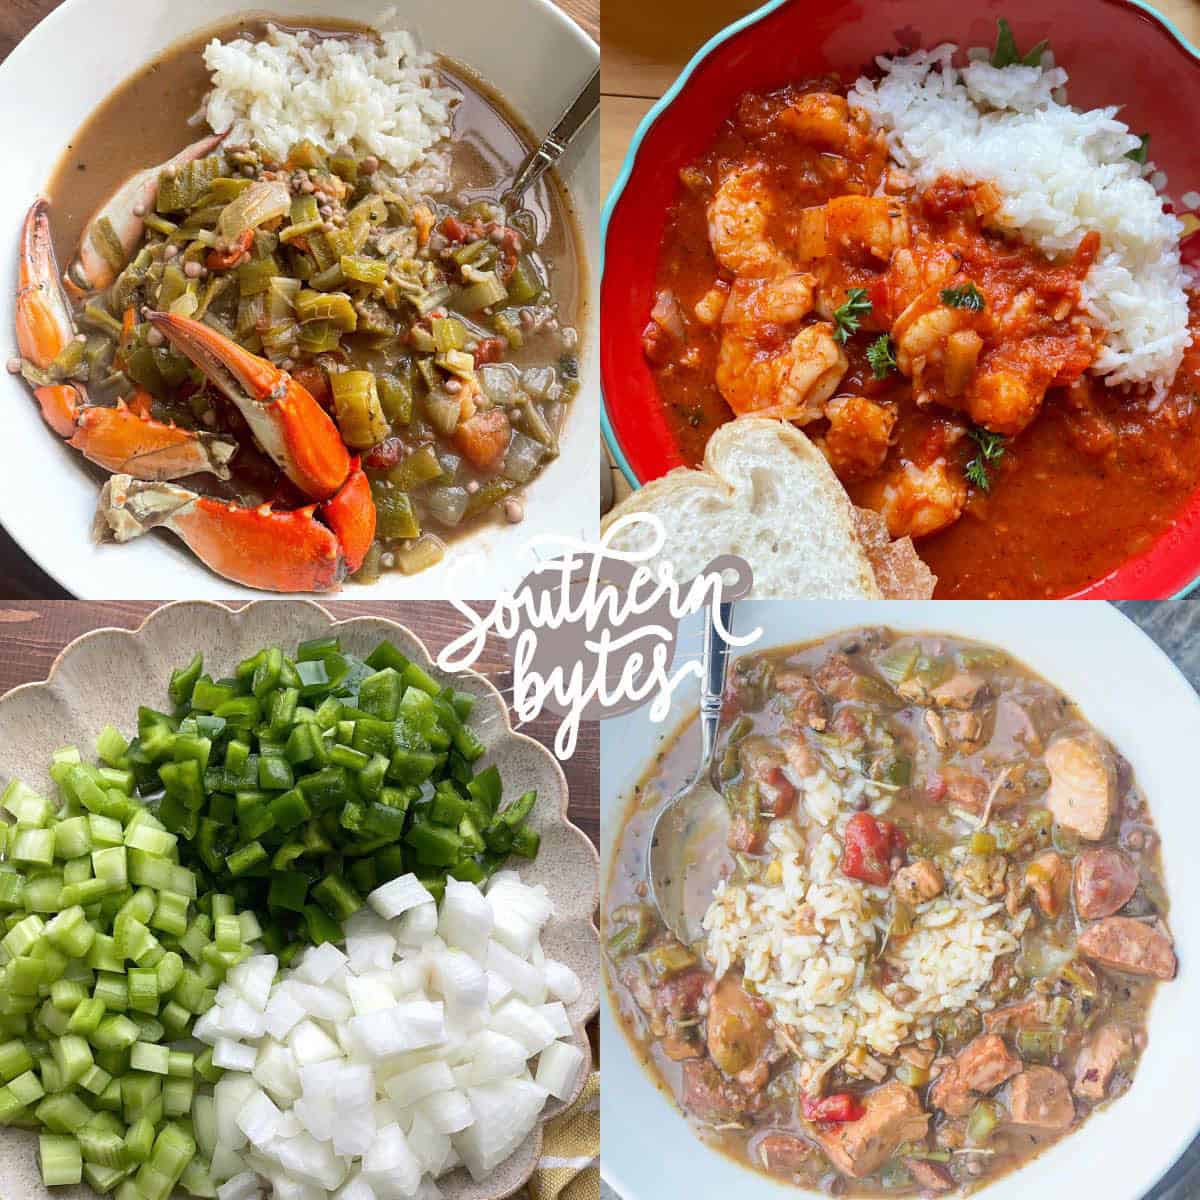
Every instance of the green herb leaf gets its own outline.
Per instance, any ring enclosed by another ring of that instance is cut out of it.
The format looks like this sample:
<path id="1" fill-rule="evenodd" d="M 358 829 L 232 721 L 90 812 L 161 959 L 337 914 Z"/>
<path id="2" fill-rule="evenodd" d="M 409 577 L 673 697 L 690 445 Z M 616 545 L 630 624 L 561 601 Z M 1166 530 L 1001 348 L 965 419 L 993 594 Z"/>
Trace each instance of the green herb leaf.
<path id="1" fill-rule="evenodd" d="M 1143 133 L 1139 135 L 1140 141 L 1139 147 L 1129 152 L 1124 156 L 1139 164 L 1144 166 L 1147 161 L 1150 138 L 1150 133 Z"/>
<path id="2" fill-rule="evenodd" d="M 998 29 L 996 43 L 990 61 L 991 65 L 998 68 L 1006 67 L 1011 65 L 1040 66 L 1042 56 L 1049 44 L 1047 38 L 1040 41 L 1023 56 L 1018 49 L 1011 27 L 1006 19 L 1000 18 L 997 22 Z"/>
<path id="3" fill-rule="evenodd" d="M 835 325 L 835 339 L 844 344 L 852 334 L 858 331 L 862 317 L 870 313 L 872 308 L 871 302 L 867 297 L 867 291 L 863 288 L 850 288 L 847 292 L 847 299 L 833 314 Z"/>
<path id="4" fill-rule="evenodd" d="M 880 380 L 884 379 L 892 369 L 896 369 L 897 365 L 891 340 L 887 334 L 883 334 L 869 346 L 866 353 L 868 361 L 875 379 Z"/>
<path id="5" fill-rule="evenodd" d="M 1005 453 L 1006 441 L 1005 436 L 974 425 L 968 432 L 968 436 L 977 446 L 979 452 L 965 465 L 964 472 L 966 479 L 984 492 L 990 491 L 991 477 L 989 469 L 997 465 Z"/>
<path id="6" fill-rule="evenodd" d="M 942 304 L 948 307 L 965 309 L 976 312 L 984 310 L 985 304 L 985 299 L 972 282 L 954 288 L 943 289 L 940 294 Z"/>
<path id="7" fill-rule="evenodd" d="M 1020 57 L 1017 48 L 1014 35 L 1008 22 L 1005 18 L 999 18 L 997 22 L 998 31 L 995 46 L 990 60 L 992 67 L 1003 68 L 1019 61 Z"/>

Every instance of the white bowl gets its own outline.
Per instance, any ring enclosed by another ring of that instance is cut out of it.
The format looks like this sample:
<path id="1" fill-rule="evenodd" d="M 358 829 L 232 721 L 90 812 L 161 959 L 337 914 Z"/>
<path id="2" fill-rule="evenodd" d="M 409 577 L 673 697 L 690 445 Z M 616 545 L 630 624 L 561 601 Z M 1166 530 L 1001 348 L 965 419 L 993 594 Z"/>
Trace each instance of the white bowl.
<path id="1" fill-rule="evenodd" d="M 985 1187 L 988 1200 L 1056 1200 L 1063 1196 L 1095 1196 L 1110 1200 L 1132 1200 L 1147 1193 L 1191 1143 L 1200 1127 L 1200 1109 L 1190 1101 L 1200 1069 L 1200 1040 L 1195 1017 L 1200 1007 L 1200 873 L 1189 860 L 1200 837 L 1200 811 L 1195 802 L 1195 752 L 1200 740 L 1200 699 L 1164 654 L 1120 612 L 1103 603 L 947 602 L 743 603 L 734 612 L 735 633 L 764 629 L 756 648 L 805 642 L 866 624 L 961 635 L 1002 647 L 1064 692 L 1132 764 L 1159 831 L 1180 970 L 1177 979 L 1160 987 L 1150 1014 L 1149 1043 L 1129 1092 L 1025 1167 Z M 811 1193 L 744 1168 L 698 1141 L 679 1111 L 636 1060 L 605 993 L 600 1019 L 605 1078 L 602 1103 L 604 1178 L 627 1200 L 654 1200 L 661 1196 L 738 1196 L 740 1200 L 775 1200 Z M 663 726 L 655 726 L 641 709 L 602 724 L 602 889 L 606 887 L 623 802 L 664 738 L 695 703 L 694 686 Z M 681 627 L 681 653 L 699 648 L 701 623 L 694 618 Z"/>
<path id="2" fill-rule="evenodd" d="M 15 347 L 13 308 L 19 229 L 26 210 L 46 183 L 74 131 L 118 84 L 180 38 L 254 8 L 244 0 L 65 0 L 21 42 L 0 68 L 0 111 L 10 115 L 3 138 L 8 179 L 0 194 L 0 259 L 8 285 L 0 293 L 0 347 Z M 18 377 L 2 375 L 0 388 L 0 522 L 27 553 L 62 586 L 80 598 L 222 598 L 263 595 L 228 582 L 208 570 L 170 534 L 155 534 L 122 546 L 91 544 L 90 530 L 99 487 L 83 460 L 42 422 L 38 407 Z M 376 584 L 346 589 L 355 599 L 438 598 L 451 594 L 486 596 L 512 589 L 534 564 L 520 546 L 535 535 L 555 533 L 594 538 L 598 522 L 594 488 L 599 467 L 598 272 L 590 271 L 581 388 L 567 422 L 561 454 L 527 490 L 526 518 L 519 526 L 487 525 L 452 545 L 443 563 L 414 577 L 386 572 Z M 515 36 L 497 36 L 496 9 L 480 0 L 406 0 L 400 18 L 426 48 L 464 62 L 491 83 L 532 130 L 548 131 L 598 64 L 598 46 L 548 0 L 503 0 L 506 25 Z M 560 165 L 582 230 L 588 263 L 599 263 L 599 122 L 593 120 Z M 329 16 L 376 24 L 393 0 L 274 0 L 262 9 L 291 20 Z"/>

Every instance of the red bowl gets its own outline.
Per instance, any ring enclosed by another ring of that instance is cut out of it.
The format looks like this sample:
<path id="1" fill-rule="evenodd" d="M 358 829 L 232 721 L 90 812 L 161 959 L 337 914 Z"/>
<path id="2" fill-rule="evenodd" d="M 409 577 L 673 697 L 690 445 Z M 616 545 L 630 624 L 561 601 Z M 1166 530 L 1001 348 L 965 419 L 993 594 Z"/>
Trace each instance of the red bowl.
<path id="1" fill-rule="evenodd" d="M 1191 119 L 1200 109 L 1200 55 L 1172 25 L 1132 0 L 828 0 L 775 0 L 716 36 L 697 55 L 638 129 L 605 209 L 603 234 L 601 366 L 604 433 L 615 459 L 635 487 L 683 463 L 657 402 L 656 387 L 641 350 L 641 333 L 653 304 L 657 256 L 680 168 L 704 152 L 744 91 L 777 88 L 787 82 L 834 72 L 848 82 L 873 66 L 875 56 L 951 41 L 961 46 L 992 45 L 998 17 L 1007 17 L 1023 45 L 1048 38 L 1057 62 L 1069 71 L 1071 103 L 1089 108 L 1121 103 L 1123 120 L 1134 130 L 1153 130 L 1152 158 L 1169 175 L 1171 199 L 1200 188 L 1200 169 Z M 1075 596 L 1110 599 L 1159 599 L 1189 590 L 1200 581 L 1200 490 L 1153 545 Z"/>

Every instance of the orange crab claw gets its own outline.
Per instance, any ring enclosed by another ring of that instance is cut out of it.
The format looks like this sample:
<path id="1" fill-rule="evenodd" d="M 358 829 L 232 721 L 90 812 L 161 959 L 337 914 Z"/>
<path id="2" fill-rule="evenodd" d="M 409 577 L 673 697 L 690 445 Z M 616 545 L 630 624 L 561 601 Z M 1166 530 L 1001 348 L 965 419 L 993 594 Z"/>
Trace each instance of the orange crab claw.
<path id="1" fill-rule="evenodd" d="M 169 313 L 149 312 L 146 317 L 239 408 L 264 451 L 306 495 L 321 501 L 335 495 L 350 473 L 350 456 L 335 423 L 307 390 L 288 374 L 266 359 L 250 353 L 201 322 Z"/>
<path id="2" fill-rule="evenodd" d="M 19 287 L 16 304 L 16 331 L 19 353 L 40 369 L 48 368 L 75 335 L 74 325 L 59 282 L 48 217 L 48 201 L 40 196 L 28 211 L 22 229 L 19 254 Z"/>
<path id="3" fill-rule="evenodd" d="M 114 407 L 90 406 L 87 390 L 81 383 L 66 381 L 36 387 L 34 393 L 47 424 L 87 458 L 110 471 L 122 471 L 142 478 L 160 481 L 208 471 L 223 480 L 229 477 L 228 464 L 238 448 L 235 442 L 204 432 L 187 430 L 155 420 L 120 403 Z M 16 331 L 20 355 L 44 372 L 77 334 L 60 284 L 51 237 L 46 199 L 40 198 L 29 208 L 20 239 L 19 286 L 16 308 Z"/>
<path id="4" fill-rule="evenodd" d="M 82 295 L 105 288 L 116 278 L 115 260 L 130 258 L 140 242 L 144 229 L 144 216 L 136 215 L 139 208 L 145 213 L 155 207 L 161 173 L 169 167 L 178 167 L 209 154 L 224 138 L 224 134 L 202 138 L 167 161 L 134 174 L 114 193 L 90 219 L 81 238 L 77 256 L 66 275 L 66 283 L 73 293 Z"/>
<path id="5" fill-rule="evenodd" d="M 85 408 L 78 414 L 74 433 L 68 442 L 90 460 L 112 472 L 123 472 L 145 480 L 169 480 L 207 471 L 222 479 L 229 479 L 228 463 L 236 452 L 236 444 L 209 433 L 186 430 L 150 418 L 121 403 L 112 408 L 95 407 Z"/>
<path id="6" fill-rule="evenodd" d="M 284 592 L 324 591 L 336 588 L 346 573 L 346 562 L 335 532 L 315 518 L 315 505 L 286 512 L 275 512 L 267 505 L 249 509 L 200 495 L 172 483 L 139 481 L 121 473 L 108 480 L 101 491 L 94 530 L 97 540 L 124 543 L 158 526 L 171 530 L 210 568 L 225 578 L 254 588 Z"/>
<path id="7" fill-rule="evenodd" d="M 352 574 L 359 569 L 374 538 L 376 526 L 376 511 L 368 480 L 361 468 L 359 458 L 355 457 L 351 462 L 350 474 L 340 490 L 320 507 L 321 518 L 331 527 L 340 542 L 348 573 Z"/>

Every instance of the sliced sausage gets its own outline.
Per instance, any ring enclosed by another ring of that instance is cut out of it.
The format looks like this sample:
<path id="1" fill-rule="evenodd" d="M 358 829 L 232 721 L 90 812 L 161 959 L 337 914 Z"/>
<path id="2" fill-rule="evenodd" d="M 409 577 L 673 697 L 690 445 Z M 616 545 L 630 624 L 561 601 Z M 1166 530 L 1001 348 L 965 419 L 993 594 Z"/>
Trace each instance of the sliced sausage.
<path id="1" fill-rule="evenodd" d="M 744 772 L 755 781 L 758 791 L 759 804 L 761 811 L 773 817 L 780 817 L 791 811 L 796 799 L 796 789 L 783 770 L 787 761 L 784 750 L 763 737 L 752 736 L 744 739 L 739 746 L 740 763 Z"/>
<path id="2" fill-rule="evenodd" d="M 858 1120 L 817 1127 L 814 1135 L 835 1168 L 854 1178 L 860 1178 L 876 1170 L 893 1155 L 901 1143 L 921 1140 L 926 1134 L 929 1116 L 922 1108 L 916 1091 L 894 1080 L 861 1097 L 866 1111 Z"/>
<path id="3" fill-rule="evenodd" d="M 1123 1023 L 1114 1023 L 1102 1027 L 1094 1033 L 1083 1047 L 1076 1062 L 1073 1089 L 1077 1096 L 1095 1102 L 1105 1098 L 1110 1081 L 1120 1061 L 1130 1055 L 1134 1045 L 1132 1032 L 1129 1026 Z"/>
<path id="4" fill-rule="evenodd" d="M 1075 1111 L 1067 1079 L 1058 1071 L 1046 1066 L 1030 1066 L 1012 1080 L 1009 1089 L 1009 1113 L 1012 1123 L 1047 1130 L 1060 1130 L 1068 1128 L 1075 1120 Z"/>
<path id="5" fill-rule="evenodd" d="M 1048 1016 L 1048 1004 L 1046 998 L 1037 993 L 1028 998 L 984 1014 L 983 1023 L 985 1030 L 989 1032 L 1010 1033 L 1016 1030 L 1045 1024 Z"/>
<path id="6" fill-rule="evenodd" d="M 1078 938 L 1078 949 L 1087 957 L 1108 968 L 1133 974 L 1169 980 L 1175 976 L 1177 961 L 1170 939 L 1158 929 L 1131 918 L 1112 916 L 1088 926 Z"/>
<path id="7" fill-rule="evenodd" d="M 957 1182 L 947 1168 L 939 1163 L 917 1158 L 904 1158 L 903 1163 L 917 1185 L 925 1191 L 936 1192 L 951 1191 L 957 1186 Z"/>
<path id="8" fill-rule="evenodd" d="M 1097 841 L 1105 836 L 1114 815 L 1116 799 L 1116 769 L 1111 753 L 1093 736 L 1060 737 L 1047 748 L 1044 759 L 1051 776 L 1051 783 L 1046 795 L 1046 806 L 1059 824 L 1074 831 L 1087 840 Z"/>
<path id="9" fill-rule="evenodd" d="M 762 1096 L 748 1094 L 734 1082 L 726 1079 L 709 1058 L 687 1060 L 682 1066 L 682 1105 L 685 1110 L 702 1120 L 717 1124 L 738 1120 L 748 1113 L 752 1113 L 762 1108 Z"/>
<path id="10" fill-rule="evenodd" d="M 773 1133 L 766 1136 L 758 1143 L 757 1152 L 759 1158 L 766 1170 L 774 1174 L 785 1175 L 792 1175 L 800 1171 L 816 1152 L 814 1146 L 804 1139 L 791 1134 Z"/>
<path id="11" fill-rule="evenodd" d="M 1139 881 L 1139 871 L 1134 862 L 1120 850 L 1110 847 L 1100 847 L 1087 850 L 1077 858 L 1074 874 L 1074 895 L 1076 909 L 1080 917 L 1086 920 L 1095 920 L 1113 915 L 1127 903 L 1136 891 Z"/>
<path id="12" fill-rule="evenodd" d="M 965 1116 L 970 1112 L 980 1095 L 990 1092 L 1022 1070 L 1021 1060 L 1010 1052 L 1002 1038 L 995 1034 L 986 1033 L 976 1038 L 964 1048 L 936 1079 L 929 1093 L 929 1103 L 952 1116 Z"/>
<path id="13" fill-rule="evenodd" d="M 790 698 L 791 706 L 790 713 L 794 726 L 805 725 L 817 731 L 824 731 L 828 720 L 825 699 L 811 677 L 805 671 L 784 668 L 776 672 L 775 681 L 777 688 Z"/>

